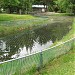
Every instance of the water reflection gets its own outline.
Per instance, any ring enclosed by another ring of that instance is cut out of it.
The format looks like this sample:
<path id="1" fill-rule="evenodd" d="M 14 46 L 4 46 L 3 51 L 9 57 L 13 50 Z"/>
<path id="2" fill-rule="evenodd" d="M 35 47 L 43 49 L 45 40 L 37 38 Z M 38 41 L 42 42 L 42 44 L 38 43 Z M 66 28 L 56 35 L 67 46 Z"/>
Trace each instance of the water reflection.
<path id="1" fill-rule="evenodd" d="M 0 40 L 0 62 L 8 60 L 15 58 L 21 57 L 26 55 L 29 54 L 36 52 L 40 50 L 45 49 L 49 47 L 51 46 L 49 45 L 51 45 L 57 40 L 63 39 L 61 38 L 66 35 L 69 31 L 71 28 L 72 22 L 63 22 L 65 23 L 61 22 L 54 22 L 56 23 L 52 23 L 36 29 L 25 30 L 24 32 L 17 35 L 8 37 L 9 38 L 4 38 Z"/>

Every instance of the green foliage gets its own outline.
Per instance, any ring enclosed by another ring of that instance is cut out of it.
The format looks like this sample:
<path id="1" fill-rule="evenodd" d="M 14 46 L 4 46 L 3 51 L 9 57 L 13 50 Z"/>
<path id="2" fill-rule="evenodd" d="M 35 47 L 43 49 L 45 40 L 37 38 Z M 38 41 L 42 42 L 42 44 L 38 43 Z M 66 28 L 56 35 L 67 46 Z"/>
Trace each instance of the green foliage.
<path id="1" fill-rule="evenodd" d="M 18 0 L 4 0 L 4 3 L 5 7 L 12 6 L 16 6 L 20 3 L 19 2 Z"/>
<path id="2" fill-rule="evenodd" d="M 48 9 L 46 6 L 47 11 L 53 11 L 57 12 L 59 8 L 59 12 L 63 12 L 66 13 L 64 12 L 69 13 L 75 13 L 75 1 L 73 0 L 35 0 L 34 3 L 35 4 L 42 4 L 48 6 Z"/>
<path id="3" fill-rule="evenodd" d="M 2 5 L 3 8 L 7 10 L 8 13 L 13 13 L 15 10 L 18 14 L 20 9 L 21 9 L 21 12 L 25 13 L 23 12 L 27 11 L 31 11 L 32 5 L 32 4 L 34 0 L 1 0 L 0 3 L 0 8 Z"/>
<path id="4" fill-rule="evenodd" d="M 16 11 L 16 13 L 21 13 L 19 14 L 26 13 L 26 14 L 31 11 L 32 11 L 32 4 L 39 5 L 44 5 L 45 6 L 46 4 L 46 11 L 56 11 L 57 12 L 59 8 L 59 12 L 63 12 L 66 13 L 64 12 L 68 13 L 66 12 L 71 13 L 75 13 L 75 1 L 73 0 L 0 0 L 0 9 L 3 8 L 9 13 L 12 13 Z M 47 8 L 47 6 L 48 6 L 48 7 Z"/>
<path id="5" fill-rule="evenodd" d="M 1 13 L 1 9 L 4 2 L 2 1 L 4 0 L 0 0 L 0 11 Z"/>
<path id="6" fill-rule="evenodd" d="M 73 0 L 58 0 L 54 2 L 58 5 L 59 10 L 62 12 L 74 13 L 75 1 Z"/>

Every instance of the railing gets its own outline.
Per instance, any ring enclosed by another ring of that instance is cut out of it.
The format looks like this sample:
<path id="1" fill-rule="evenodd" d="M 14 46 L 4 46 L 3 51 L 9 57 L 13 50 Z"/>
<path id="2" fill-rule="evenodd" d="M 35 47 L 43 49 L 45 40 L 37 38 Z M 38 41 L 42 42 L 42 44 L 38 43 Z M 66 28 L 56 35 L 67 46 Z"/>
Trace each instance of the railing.
<path id="1" fill-rule="evenodd" d="M 68 52 L 68 51 L 72 49 L 75 44 L 74 41 L 75 43 L 75 38 L 73 38 L 65 42 L 61 42 L 63 43 L 57 45 L 50 48 L 36 53 L 29 55 L 26 56 L 21 58 L 9 60 L 4 62 L 0 63 L 0 75 L 22 75 L 31 70 L 38 68 L 38 70 L 47 63 L 56 57 L 57 57 Z"/>

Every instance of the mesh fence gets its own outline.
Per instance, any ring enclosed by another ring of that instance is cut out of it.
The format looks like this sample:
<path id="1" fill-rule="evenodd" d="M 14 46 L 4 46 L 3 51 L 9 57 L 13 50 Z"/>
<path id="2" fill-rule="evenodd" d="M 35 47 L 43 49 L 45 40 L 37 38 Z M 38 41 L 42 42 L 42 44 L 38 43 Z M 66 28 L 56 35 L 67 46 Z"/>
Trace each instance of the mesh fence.
<path id="1" fill-rule="evenodd" d="M 32 25 L 30 24 L 35 22 L 39 24 L 38 22 L 45 21 L 49 19 L 47 18 L 35 18 L 37 19 L 27 20 L 18 20 L 20 21 L 17 20 L 13 21 L 15 20 L 7 21 L 0 21 L 0 26 L 14 26 L 17 25 L 15 26 L 19 25 L 23 25 L 27 24 L 28 25 Z"/>
<path id="2" fill-rule="evenodd" d="M 28 55 L 24 57 L 16 59 L 11 59 L 13 60 L 6 61 L 2 63 L 0 63 L 0 75 L 20 75 L 24 74 L 28 71 L 33 70 L 35 68 L 40 68 L 50 61 L 56 57 L 57 57 L 68 52 L 68 51 L 72 49 L 75 44 L 74 41 L 75 43 L 75 38 L 73 38 L 69 40 L 60 44 L 61 45 L 57 45 L 45 50 L 39 52 L 34 54 Z"/>

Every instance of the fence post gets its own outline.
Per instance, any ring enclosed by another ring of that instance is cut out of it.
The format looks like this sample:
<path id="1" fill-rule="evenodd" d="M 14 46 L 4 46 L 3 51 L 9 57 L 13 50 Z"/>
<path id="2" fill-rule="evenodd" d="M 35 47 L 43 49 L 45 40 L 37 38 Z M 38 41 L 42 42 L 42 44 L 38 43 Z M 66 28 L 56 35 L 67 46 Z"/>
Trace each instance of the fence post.
<path id="1" fill-rule="evenodd" d="M 44 67 L 43 66 L 43 55 L 41 50 L 40 55 L 40 68 Z"/>
<path id="2" fill-rule="evenodd" d="M 43 68 L 43 58 L 42 49 L 39 56 L 39 61 L 38 72 Z"/>

